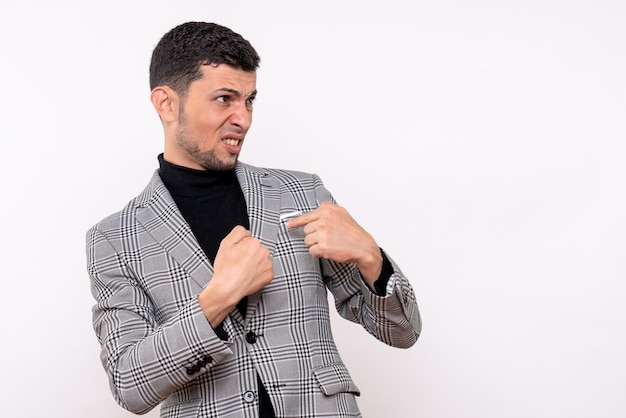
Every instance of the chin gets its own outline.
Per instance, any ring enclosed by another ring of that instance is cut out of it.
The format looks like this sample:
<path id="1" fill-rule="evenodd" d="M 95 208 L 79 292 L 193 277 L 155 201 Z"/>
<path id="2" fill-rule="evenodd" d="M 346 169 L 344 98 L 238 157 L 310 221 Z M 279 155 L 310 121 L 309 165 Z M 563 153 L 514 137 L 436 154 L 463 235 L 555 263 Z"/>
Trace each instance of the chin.
<path id="1" fill-rule="evenodd" d="M 234 169 L 236 165 L 238 160 L 238 156 L 231 158 L 221 158 L 223 159 L 211 158 L 205 159 L 201 164 L 204 168 L 208 170 L 219 171 L 229 171 Z"/>

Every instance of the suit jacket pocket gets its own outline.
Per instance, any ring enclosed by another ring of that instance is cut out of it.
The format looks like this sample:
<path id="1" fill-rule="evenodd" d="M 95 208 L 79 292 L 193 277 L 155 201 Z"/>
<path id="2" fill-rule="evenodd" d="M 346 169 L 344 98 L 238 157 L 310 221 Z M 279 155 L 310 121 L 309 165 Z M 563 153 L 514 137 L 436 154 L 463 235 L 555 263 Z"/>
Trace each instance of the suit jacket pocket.
<path id="1" fill-rule="evenodd" d="M 185 402 L 175 404 L 163 405 L 160 412 L 160 417 L 163 418 L 196 417 L 199 416 L 199 411 L 202 400 L 200 399 L 196 399 Z"/>
<path id="2" fill-rule="evenodd" d="M 317 380 L 323 393 L 328 396 L 334 395 L 338 393 L 349 392 L 360 396 L 360 391 L 350 376 L 347 369 L 343 363 L 334 363 L 314 370 L 313 373 Z"/>

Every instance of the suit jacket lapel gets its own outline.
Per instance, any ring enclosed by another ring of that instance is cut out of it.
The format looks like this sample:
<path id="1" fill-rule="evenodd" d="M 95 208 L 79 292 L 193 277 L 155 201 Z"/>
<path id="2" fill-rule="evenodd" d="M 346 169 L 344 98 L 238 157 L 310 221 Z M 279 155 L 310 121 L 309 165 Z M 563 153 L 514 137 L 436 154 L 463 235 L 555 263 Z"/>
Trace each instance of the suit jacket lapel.
<path id="1" fill-rule="evenodd" d="M 137 219 L 154 239 L 187 271 L 191 278 L 198 286 L 199 291 L 204 288 L 213 275 L 213 267 L 201 248 L 191 230 L 159 176 L 156 170 L 148 186 L 140 196 L 137 211 Z M 278 232 L 280 215 L 280 182 L 265 171 L 240 163 L 236 166 L 236 173 L 246 201 L 252 237 L 257 237 L 273 256 Z M 262 290 L 249 296 L 246 317 L 246 322 L 254 315 Z M 235 309 L 232 314 L 240 323 L 242 318 Z"/>
<path id="2" fill-rule="evenodd" d="M 265 247 L 269 249 L 271 257 L 274 253 L 278 233 L 280 214 L 280 184 L 277 179 L 269 175 L 266 171 L 249 166 L 240 162 L 236 168 L 236 174 L 244 195 L 247 206 L 251 235 L 258 238 Z M 246 323 L 253 315 L 263 290 L 249 296 L 246 317 Z"/>
<path id="3" fill-rule="evenodd" d="M 162 245 L 165 251 L 170 255 L 183 267 L 198 286 L 200 290 L 204 288 L 213 274 L 213 268 L 200 246 L 187 223 L 184 219 L 171 196 L 156 171 L 153 176 L 150 183 L 140 197 L 137 209 L 137 219 L 154 239 Z"/>

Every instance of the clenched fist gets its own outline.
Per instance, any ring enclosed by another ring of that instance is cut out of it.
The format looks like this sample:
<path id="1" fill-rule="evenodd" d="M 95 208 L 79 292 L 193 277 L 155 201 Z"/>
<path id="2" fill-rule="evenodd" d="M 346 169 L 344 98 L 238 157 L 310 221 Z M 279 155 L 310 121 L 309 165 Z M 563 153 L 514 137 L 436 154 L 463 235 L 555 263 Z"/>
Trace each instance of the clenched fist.
<path id="1" fill-rule="evenodd" d="M 213 327 L 217 326 L 243 297 L 254 293 L 269 283 L 273 278 L 272 262 L 268 249 L 261 244 L 258 238 L 252 237 L 250 232 L 241 226 L 237 226 L 222 240 L 214 261 L 214 275 L 197 299 L 207 318 Z"/>

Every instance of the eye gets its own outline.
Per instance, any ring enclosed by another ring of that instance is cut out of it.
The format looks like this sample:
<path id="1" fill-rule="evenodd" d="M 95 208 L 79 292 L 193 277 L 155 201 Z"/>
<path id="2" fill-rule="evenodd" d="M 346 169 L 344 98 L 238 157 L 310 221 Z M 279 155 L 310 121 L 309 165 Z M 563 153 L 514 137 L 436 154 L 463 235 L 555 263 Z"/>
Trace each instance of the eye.
<path id="1" fill-rule="evenodd" d="M 256 96 L 252 96 L 247 99 L 247 102 L 249 105 L 253 105 L 256 99 Z"/>
<path id="2" fill-rule="evenodd" d="M 227 103 L 229 101 L 229 97 L 227 96 L 218 96 L 216 100 L 220 103 Z"/>

